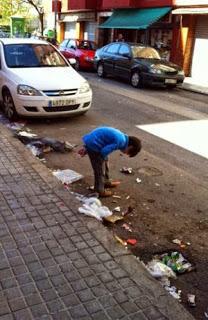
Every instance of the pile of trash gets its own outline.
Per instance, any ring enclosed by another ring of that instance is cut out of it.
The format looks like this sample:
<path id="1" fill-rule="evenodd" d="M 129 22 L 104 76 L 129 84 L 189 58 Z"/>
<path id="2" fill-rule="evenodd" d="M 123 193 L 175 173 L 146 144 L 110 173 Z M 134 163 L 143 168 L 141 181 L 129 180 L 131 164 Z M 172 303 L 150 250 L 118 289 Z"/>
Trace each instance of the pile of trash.
<path id="1" fill-rule="evenodd" d="M 49 138 L 47 137 L 45 138 L 39 137 L 35 134 L 25 131 L 21 130 L 14 133 L 15 137 L 17 138 L 30 149 L 33 154 L 34 155 L 38 157 L 42 157 L 44 153 L 47 153 L 51 151 L 54 151 L 63 153 L 72 151 L 76 145 L 73 145 L 68 142 L 63 142 L 53 138 Z"/>
<path id="2" fill-rule="evenodd" d="M 162 285 L 173 297 L 179 301 L 181 301 L 181 290 L 177 290 L 176 286 L 171 286 L 170 279 L 176 279 L 178 274 L 182 274 L 186 272 L 189 272 L 195 269 L 193 265 L 178 251 L 174 251 L 172 252 L 166 253 L 159 255 L 155 255 L 151 261 L 145 265 L 147 269 L 153 277 L 157 279 Z M 195 306 L 195 296 L 188 294 L 188 301 L 190 306 Z"/>

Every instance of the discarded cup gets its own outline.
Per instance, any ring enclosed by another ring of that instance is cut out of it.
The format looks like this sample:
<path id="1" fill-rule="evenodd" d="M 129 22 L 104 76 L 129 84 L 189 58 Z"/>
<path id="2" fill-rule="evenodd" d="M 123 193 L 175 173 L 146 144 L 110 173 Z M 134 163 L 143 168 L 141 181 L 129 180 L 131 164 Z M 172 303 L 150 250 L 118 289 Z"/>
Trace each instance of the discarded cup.
<path id="1" fill-rule="evenodd" d="M 196 306 L 195 297 L 196 299 L 195 295 L 191 294 L 188 294 L 187 297 L 188 302 L 189 306 L 194 307 Z"/>

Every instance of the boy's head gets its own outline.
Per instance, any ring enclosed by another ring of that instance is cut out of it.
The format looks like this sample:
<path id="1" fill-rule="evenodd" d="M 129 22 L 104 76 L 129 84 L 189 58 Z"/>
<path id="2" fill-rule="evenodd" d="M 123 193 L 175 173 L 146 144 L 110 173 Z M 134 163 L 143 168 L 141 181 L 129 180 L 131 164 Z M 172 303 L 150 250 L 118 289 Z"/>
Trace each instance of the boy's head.
<path id="1" fill-rule="evenodd" d="M 129 139 L 128 146 L 124 151 L 124 153 L 128 155 L 129 157 L 133 157 L 137 155 L 141 150 L 142 147 L 141 140 L 133 136 L 129 136 Z"/>

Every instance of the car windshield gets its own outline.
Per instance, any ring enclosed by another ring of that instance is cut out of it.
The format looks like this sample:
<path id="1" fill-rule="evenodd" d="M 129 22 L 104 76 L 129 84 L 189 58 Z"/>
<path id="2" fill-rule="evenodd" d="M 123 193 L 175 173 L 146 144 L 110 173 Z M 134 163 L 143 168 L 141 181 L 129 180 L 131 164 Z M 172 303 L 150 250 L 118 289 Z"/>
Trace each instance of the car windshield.
<path id="1" fill-rule="evenodd" d="M 161 60 L 161 58 L 158 52 L 158 51 L 153 48 L 149 47 L 136 46 L 132 46 L 131 48 L 132 50 L 133 58 L 137 58 L 152 59 L 157 59 Z"/>
<path id="2" fill-rule="evenodd" d="M 64 67 L 68 65 L 59 53 L 54 47 L 48 44 L 9 44 L 4 46 L 5 56 L 6 63 L 8 67 L 13 68 L 22 68 L 43 67 Z"/>
<path id="3" fill-rule="evenodd" d="M 77 42 L 77 46 L 79 49 L 90 50 L 96 50 L 96 46 L 95 43 L 87 41 L 82 40 L 84 41 L 79 41 Z"/>

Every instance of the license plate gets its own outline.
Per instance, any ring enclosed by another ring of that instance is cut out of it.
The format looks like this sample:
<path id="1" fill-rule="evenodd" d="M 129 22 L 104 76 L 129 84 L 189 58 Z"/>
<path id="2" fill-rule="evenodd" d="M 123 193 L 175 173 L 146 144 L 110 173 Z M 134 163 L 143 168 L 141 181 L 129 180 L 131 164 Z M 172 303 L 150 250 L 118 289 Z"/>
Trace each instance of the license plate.
<path id="1" fill-rule="evenodd" d="M 172 84 L 178 83 L 177 82 L 177 80 L 175 79 L 165 79 L 165 83 Z"/>
<path id="2" fill-rule="evenodd" d="M 75 104 L 75 101 L 74 100 L 70 100 L 64 99 L 66 100 L 55 100 L 49 101 L 49 107 L 59 107 L 64 106 L 71 105 Z"/>

